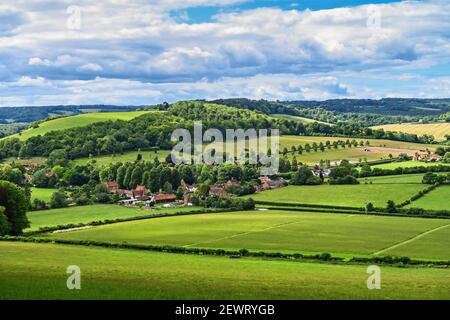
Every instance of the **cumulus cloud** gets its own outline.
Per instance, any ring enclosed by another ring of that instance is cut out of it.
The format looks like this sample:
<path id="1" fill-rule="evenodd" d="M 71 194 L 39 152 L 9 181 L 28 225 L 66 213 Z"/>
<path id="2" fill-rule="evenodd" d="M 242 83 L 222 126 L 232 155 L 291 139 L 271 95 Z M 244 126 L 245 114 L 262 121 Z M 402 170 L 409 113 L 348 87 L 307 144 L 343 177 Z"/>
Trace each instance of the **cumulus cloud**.
<path id="1" fill-rule="evenodd" d="M 395 70 L 397 76 L 435 65 L 450 63 L 450 2 L 441 0 L 412 1 L 316 11 L 283 10 L 274 8 L 263 8 L 218 14 L 211 22 L 205 23 L 173 18 L 170 12 L 198 6 L 226 6 L 245 2 L 240 0 L 211 1 L 203 0 L 133 0 L 127 1 L 107 0 L 99 2 L 84 0 L 76 1 L 80 11 L 80 28 L 71 29 L 67 19 L 79 18 L 66 10 L 73 1 L 35 0 L 19 0 L 1 7 L 0 24 L 0 80 L 3 86 L 13 87 L 27 79 L 44 79 L 44 83 L 52 83 L 52 93 L 34 90 L 32 94 L 8 91 L 0 93 L 2 105 L 11 101 L 27 102 L 32 99 L 14 100 L 14 95 L 33 96 L 34 101 L 57 101 L 63 103 L 78 96 L 83 101 L 105 99 L 114 99 L 118 104 L 133 101 L 175 100 L 185 98 L 215 98 L 225 96 L 246 96 L 251 98 L 292 99 L 322 99 L 338 97 L 368 96 L 381 97 L 392 94 L 409 95 L 416 88 L 417 78 L 396 80 L 401 87 L 389 88 L 364 86 L 346 77 L 350 73 L 362 79 L 378 74 L 393 77 L 390 71 Z M 444 96 L 448 90 L 439 91 L 432 88 L 445 87 L 446 82 L 431 76 L 422 80 L 425 86 L 417 93 L 432 96 Z M 100 85 L 96 90 L 98 98 L 87 87 Z M 116 90 L 114 94 L 108 96 L 108 90 Z M 126 91 L 137 95 L 133 98 Z"/>

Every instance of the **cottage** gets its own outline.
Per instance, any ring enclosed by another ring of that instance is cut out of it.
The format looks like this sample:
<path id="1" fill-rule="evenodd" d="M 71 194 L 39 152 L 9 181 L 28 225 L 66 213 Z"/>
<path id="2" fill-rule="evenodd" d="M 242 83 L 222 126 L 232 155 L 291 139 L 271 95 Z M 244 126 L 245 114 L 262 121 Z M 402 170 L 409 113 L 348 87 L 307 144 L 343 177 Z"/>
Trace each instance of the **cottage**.
<path id="1" fill-rule="evenodd" d="M 442 160 L 443 157 L 439 155 L 435 154 L 428 154 L 430 153 L 421 154 L 417 152 L 416 152 L 414 156 L 413 155 L 413 160 L 418 161 L 438 161 Z"/>
<path id="2" fill-rule="evenodd" d="M 113 193 L 117 193 L 119 189 L 118 183 L 115 181 L 109 181 L 105 183 L 106 187 L 108 190 L 108 192 Z"/>
<path id="3" fill-rule="evenodd" d="M 158 195 L 154 195 L 151 199 L 154 203 L 158 203 L 171 202 L 176 201 L 177 198 L 175 194 L 156 194 Z"/>
<path id="4" fill-rule="evenodd" d="M 219 184 L 209 185 L 209 193 L 208 191 L 209 196 L 215 196 L 223 198 L 228 197 L 229 195 L 225 190 L 224 185 Z"/>
<path id="5" fill-rule="evenodd" d="M 147 188 L 146 190 L 145 186 L 137 186 L 135 190 L 134 188 L 132 191 L 132 196 L 137 199 L 143 201 L 149 200 L 150 198 L 148 195 Z"/>

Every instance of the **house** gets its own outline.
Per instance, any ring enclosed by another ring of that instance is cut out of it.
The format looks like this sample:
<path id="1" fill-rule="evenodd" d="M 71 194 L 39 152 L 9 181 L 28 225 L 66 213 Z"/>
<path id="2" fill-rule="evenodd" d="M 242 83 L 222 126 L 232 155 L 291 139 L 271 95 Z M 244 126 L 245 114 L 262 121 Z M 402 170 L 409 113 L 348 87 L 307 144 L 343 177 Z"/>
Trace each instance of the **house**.
<path id="1" fill-rule="evenodd" d="M 274 189 L 283 187 L 285 184 L 284 178 L 280 177 L 279 177 L 274 180 L 270 179 L 268 183 L 270 187 L 270 189 Z"/>
<path id="2" fill-rule="evenodd" d="M 108 192 L 113 193 L 117 193 L 119 189 L 118 183 L 115 181 L 109 181 L 105 183 L 106 187 L 108 190 Z"/>
<path id="3" fill-rule="evenodd" d="M 151 198 L 148 195 L 147 188 L 146 190 L 145 186 L 137 186 L 135 190 L 134 188 L 132 191 L 132 196 L 138 200 L 145 201 Z"/>
<path id="4" fill-rule="evenodd" d="M 225 190 L 224 185 L 219 184 L 209 185 L 209 190 L 208 192 L 209 196 L 213 196 L 222 197 L 220 198 L 228 197 L 229 195 Z"/>
<path id="5" fill-rule="evenodd" d="M 260 191 L 262 191 L 269 190 L 270 188 L 270 183 L 269 185 L 270 178 L 267 176 L 262 176 L 258 178 L 261 182 Z"/>
<path id="6" fill-rule="evenodd" d="M 413 160 L 418 161 L 423 161 L 421 160 L 428 161 L 438 161 L 442 160 L 443 157 L 439 155 L 435 154 L 428 154 L 430 153 L 421 154 L 417 152 L 416 152 L 413 157 Z"/>
<path id="7" fill-rule="evenodd" d="M 154 201 L 152 202 L 157 203 L 171 202 L 176 201 L 177 198 L 175 194 L 158 194 L 151 197 L 150 201 Z"/>
<path id="8" fill-rule="evenodd" d="M 225 183 L 224 187 L 227 188 L 227 187 L 236 186 L 240 185 L 240 183 L 237 179 L 233 178 L 231 179 L 226 182 Z"/>

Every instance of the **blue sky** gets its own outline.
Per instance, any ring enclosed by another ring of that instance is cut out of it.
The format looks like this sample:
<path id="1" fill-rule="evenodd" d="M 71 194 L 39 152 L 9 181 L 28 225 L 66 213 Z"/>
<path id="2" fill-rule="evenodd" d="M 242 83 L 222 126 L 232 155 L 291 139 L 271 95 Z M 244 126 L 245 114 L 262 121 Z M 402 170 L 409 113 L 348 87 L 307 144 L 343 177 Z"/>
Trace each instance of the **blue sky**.
<path id="1" fill-rule="evenodd" d="M 106 0 L 93 2 L 88 0 L 20 0 L 8 2 L 0 0 L 0 106 L 75 104 L 148 104 L 185 99 L 242 97 L 276 100 L 320 100 L 337 98 L 428 97 L 450 97 L 450 0 L 400 1 L 346 0 L 336 1 L 314 0 L 295 1 L 197 0 Z"/>

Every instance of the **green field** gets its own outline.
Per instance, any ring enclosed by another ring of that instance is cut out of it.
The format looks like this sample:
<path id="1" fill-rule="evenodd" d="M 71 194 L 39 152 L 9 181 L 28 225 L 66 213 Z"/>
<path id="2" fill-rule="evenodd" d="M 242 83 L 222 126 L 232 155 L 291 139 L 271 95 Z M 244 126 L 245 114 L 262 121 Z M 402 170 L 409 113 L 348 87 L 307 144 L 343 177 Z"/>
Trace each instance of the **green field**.
<path id="1" fill-rule="evenodd" d="M 308 186 L 291 186 L 262 192 L 247 196 L 252 198 L 256 201 L 268 201 L 276 203 L 292 203 L 329 205 L 359 207 L 363 207 L 370 202 L 376 206 L 385 207 L 388 200 L 392 200 L 396 203 L 401 203 L 420 191 L 426 188 L 426 185 L 416 184 L 407 184 L 397 183 L 384 184 L 374 183 L 376 184 L 344 185 L 330 185 Z"/>
<path id="2" fill-rule="evenodd" d="M 65 208 L 30 212 L 27 215 L 31 223 L 31 227 L 25 231 L 37 230 L 41 227 L 52 227 L 52 226 L 92 222 L 102 220 L 133 217 L 155 213 L 167 213 L 191 211 L 198 210 L 198 207 L 193 207 L 167 208 L 156 210 L 151 210 L 132 208 L 116 205 L 99 205 L 81 206 L 77 206 Z"/>
<path id="3" fill-rule="evenodd" d="M 277 210 L 263 211 L 205 214 L 161 218 L 127 222 L 56 234 L 46 235 L 52 238 L 78 240 L 91 240 L 120 243 L 124 242 L 136 244 L 167 244 L 179 246 L 236 249 L 244 248 L 257 251 L 298 252 L 316 253 L 327 252 L 339 255 L 370 255 L 403 242 L 425 232 L 450 224 L 450 220 L 395 217 L 383 217 L 360 215 L 298 212 Z M 437 246 L 433 254 L 426 250 L 414 252 L 410 257 L 429 259 L 450 259 L 450 228 L 446 228 L 448 237 Z M 428 238 L 424 237 L 419 242 L 426 242 Z M 401 249 L 398 254 L 402 255 Z"/>
<path id="4" fill-rule="evenodd" d="M 284 119 L 297 121 L 303 123 L 312 123 L 317 122 L 322 124 L 326 124 L 330 125 L 329 123 L 312 119 L 293 115 L 285 114 L 271 114 L 270 116 L 277 119 Z"/>
<path id="5" fill-rule="evenodd" d="M 429 135 L 433 135 L 436 140 L 439 141 L 445 140 L 445 135 L 450 135 L 450 123 L 446 122 L 447 123 L 440 123 L 420 124 L 414 123 L 396 124 L 392 124 L 372 127 L 377 129 L 382 128 L 386 131 L 392 131 L 410 133 L 419 135 L 419 136 L 427 134 Z"/>
<path id="6" fill-rule="evenodd" d="M 405 208 L 421 208 L 431 210 L 450 210 L 450 185 L 444 185 L 440 186 L 407 206 Z"/>
<path id="7" fill-rule="evenodd" d="M 54 192 L 58 191 L 57 189 L 47 188 L 31 188 L 31 201 L 33 201 L 35 199 L 39 199 L 39 200 L 47 202 L 47 203 L 50 202 L 52 196 Z"/>
<path id="8" fill-rule="evenodd" d="M 32 128 L 25 130 L 19 134 L 18 134 L 9 137 L 17 137 L 22 140 L 26 140 L 31 137 L 39 135 L 43 135 L 51 131 L 67 129 L 77 127 L 86 126 L 94 123 L 112 120 L 123 120 L 127 121 L 149 112 L 150 111 L 134 111 L 130 112 L 115 112 L 93 113 L 88 113 L 67 117 L 59 118 L 41 123 L 40 123 L 38 128 Z M 156 110 L 151 112 L 157 112 Z"/>
<path id="9" fill-rule="evenodd" d="M 450 285 L 450 273 L 449 269 L 382 267 L 382 290 L 368 290 L 366 284 L 368 275 L 366 265 L 338 265 L 252 259 L 231 259 L 224 257 L 198 256 L 100 248 L 42 244 L 0 242 L 0 300 L 13 299 L 421 299 L 449 299 Z M 66 270 L 68 266 L 76 264 L 81 268 L 81 290 L 67 290 L 66 285 L 67 277 Z"/>
<path id="10" fill-rule="evenodd" d="M 370 183 L 370 182 L 374 184 L 421 184 L 424 174 L 404 174 L 402 175 L 396 175 L 382 176 L 362 178 L 359 179 L 360 183 Z"/>
<path id="11" fill-rule="evenodd" d="M 168 150 L 158 150 L 157 152 L 153 151 L 134 151 L 128 152 L 121 154 L 112 155 L 94 156 L 90 158 L 82 158 L 74 160 L 74 163 L 78 164 L 83 165 L 87 163 L 92 160 L 96 161 L 97 165 L 104 165 L 112 163 L 122 162 L 123 163 L 128 162 L 132 162 L 136 161 L 138 154 L 142 154 L 142 159 L 146 161 L 153 161 L 156 156 L 160 160 L 158 161 L 164 162 L 167 156 L 172 151 Z"/>
<path id="12" fill-rule="evenodd" d="M 418 167 L 430 167 L 440 165 L 447 165 L 441 162 L 433 162 L 413 161 L 405 161 L 403 162 L 394 162 L 382 164 L 375 165 L 371 166 L 372 168 L 389 169 L 403 168 Z"/>

